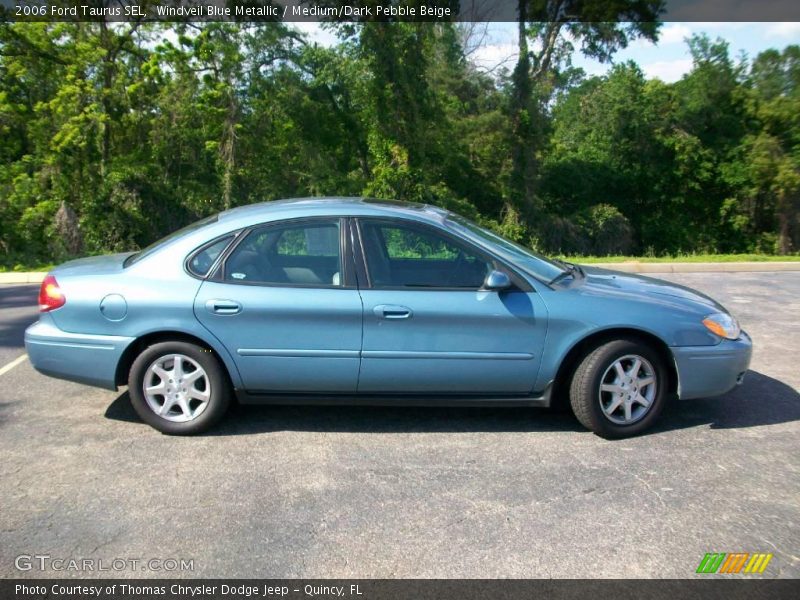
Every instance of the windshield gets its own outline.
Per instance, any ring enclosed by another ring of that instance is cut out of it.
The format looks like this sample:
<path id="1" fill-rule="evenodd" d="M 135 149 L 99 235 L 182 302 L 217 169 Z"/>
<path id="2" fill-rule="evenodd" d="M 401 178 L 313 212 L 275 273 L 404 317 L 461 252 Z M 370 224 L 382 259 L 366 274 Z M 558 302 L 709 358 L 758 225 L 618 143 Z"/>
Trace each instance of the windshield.
<path id="1" fill-rule="evenodd" d="M 142 250 L 130 256 L 124 261 L 123 266 L 128 267 L 148 256 L 163 246 L 176 239 L 188 233 L 218 220 L 218 215 L 212 215 L 191 224 L 170 234 L 151 244 Z"/>
<path id="2" fill-rule="evenodd" d="M 521 245 L 506 239 L 501 236 L 466 219 L 457 215 L 449 215 L 446 223 L 475 241 L 489 245 L 516 265 L 531 274 L 546 281 L 550 281 L 567 270 L 554 261 L 535 252 Z"/>

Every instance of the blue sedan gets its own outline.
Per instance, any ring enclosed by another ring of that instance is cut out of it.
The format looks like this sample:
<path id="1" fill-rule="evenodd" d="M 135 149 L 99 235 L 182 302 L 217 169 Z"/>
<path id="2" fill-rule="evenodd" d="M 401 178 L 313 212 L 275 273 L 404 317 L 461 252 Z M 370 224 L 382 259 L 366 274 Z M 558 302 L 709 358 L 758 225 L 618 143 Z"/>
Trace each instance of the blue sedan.
<path id="1" fill-rule="evenodd" d="M 133 407 L 145 422 L 167 434 L 191 434 L 206 430 L 222 417 L 233 398 L 242 403 L 358 403 L 510 405 L 549 406 L 558 398 L 567 398 L 579 422 L 604 438 L 635 435 L 653 425 L 670 396 L 688 399 L 723 394 L 742 381 L 751 358 L 751 341 L 731 315 L 714 300 L 694 290 L 653 279 L 547 259 L 454 214 L 435 207 L 394 202 L 333 198 L 270 202 L 233 209 L 190 225 L 139 252 L 95 257 L 64 263 L 46 276 L 39 293 L 40 319 L 26 330 L 25 343 L 32 365 L 43 374 L 114 390 L 127 383 Z"/>

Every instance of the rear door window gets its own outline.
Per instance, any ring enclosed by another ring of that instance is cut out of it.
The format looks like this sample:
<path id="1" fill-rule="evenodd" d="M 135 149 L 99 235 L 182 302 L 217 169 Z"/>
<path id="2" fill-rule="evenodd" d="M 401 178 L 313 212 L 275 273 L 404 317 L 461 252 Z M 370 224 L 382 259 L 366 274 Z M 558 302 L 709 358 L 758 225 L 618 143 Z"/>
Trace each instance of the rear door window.
<path id="1" fill-rule="evenodd" d="M 207 276 L 211 268 L 218 258 L 231 242 L 234 236 L 230 235 L 211 243 L 202 248 L 191 257 L 187 265 L 190 272 L 200 277 Z"/>
<path id="2" fill-rule="evenodd" d="M 340 227 L 339 219 L 320 220 L 288 225 L 271 225 L 252 230 L 226 260 L 224 280 L 234 283 L 256 283 L 276 285 L 342 286 Z"/>

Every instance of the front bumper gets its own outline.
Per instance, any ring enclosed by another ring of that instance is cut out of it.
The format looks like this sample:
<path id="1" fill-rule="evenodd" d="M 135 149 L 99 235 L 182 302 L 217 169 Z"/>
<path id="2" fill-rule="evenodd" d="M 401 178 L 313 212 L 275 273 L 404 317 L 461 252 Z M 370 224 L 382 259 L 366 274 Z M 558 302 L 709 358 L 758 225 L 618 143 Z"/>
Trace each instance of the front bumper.
<path id="1" fill-rule="evenodd" d="M 112 390 L 116 390 L 116 370 L 123 352 L 135 338 L 118 336 L 92 335 L 65 332 L 43 319 L 28 327 L 25 333 L 25 346 L 30 361 L 36 370 L 46 375 Z"/>
<path id="2" fill-rule="evenodd" d="M 678 393 L 680 399 L 690 399 L 715 396 L 726 393 L 739 384 L 749 367 L 752 351 L 752 342 L 747 333 L 743 332 L 738 340 L 725 340 L 714 346 L 698 346 L 672 347 L 671 350 L 674 358 L 679 380 Z"/>

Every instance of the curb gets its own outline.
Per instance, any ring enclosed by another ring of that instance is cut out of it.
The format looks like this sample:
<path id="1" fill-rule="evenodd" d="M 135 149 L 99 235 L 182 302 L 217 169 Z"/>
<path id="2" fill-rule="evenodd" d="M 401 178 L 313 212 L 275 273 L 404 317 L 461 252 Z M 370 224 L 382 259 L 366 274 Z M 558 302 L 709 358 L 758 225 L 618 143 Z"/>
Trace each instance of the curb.
<path id="1" fill-rule="evenodd" d="M 647 263 L 636 261 L 617 263 L 589 263 L 584 266 L 594 267 L 630 273 L 692 273 L 715 272 L 771 272 L 800 271 L 800 261 L 796 262 L 741 262 L 719 263 L 708 262 L 688 263 Z M 0 273 L 0 284 L 27 284 L 40 283 L 48 272 L 11 272 L 7 273 Z"/>
<path id="2" fill-rule="evenodd" d="M 618 263 L 591 263 L 584 266 L 597 267 L 631 273 L 693 273 L 716 272 L 769 272 L 800 271 L 800 262 L 771 262 L 767 261 L 757 262 L 740 262 L 718 263 L 708 262 L 686 263 L 645 263 L 637 261 Z"/>
<path id="3" fill-rule="evenodd" d="M 37 283 L 41 283 L 47 273 L 48 272 L 10 272 L 6 273 L 0 273 L 0 284 L 14 284 Z"/>

